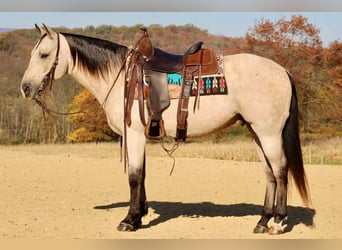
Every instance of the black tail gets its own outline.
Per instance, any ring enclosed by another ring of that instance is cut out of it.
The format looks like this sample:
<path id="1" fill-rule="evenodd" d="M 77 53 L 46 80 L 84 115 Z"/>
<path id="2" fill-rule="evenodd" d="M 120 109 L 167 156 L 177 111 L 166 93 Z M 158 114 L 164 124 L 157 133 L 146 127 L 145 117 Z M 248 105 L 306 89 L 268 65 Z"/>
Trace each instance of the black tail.
<path id="1" fill-rule="evenodd" d="M 299 133 L 298 110 L 297 96 L 295 86 L 294 78 L 288 73 L 289 78 L 291 83 L 292 90 L 292 94 L 290 108 L 290 113 L 287 121 L 283 130 L 283 141 L 285 153 L 287 159 L 287 163 L 291 174 L 292 174 L 295 184 L 300 194 L 303 201 L 306 206 L 311 206 L 311 201 L 306 177 L 303 164 L 302 152 L 300 142 Z"/>

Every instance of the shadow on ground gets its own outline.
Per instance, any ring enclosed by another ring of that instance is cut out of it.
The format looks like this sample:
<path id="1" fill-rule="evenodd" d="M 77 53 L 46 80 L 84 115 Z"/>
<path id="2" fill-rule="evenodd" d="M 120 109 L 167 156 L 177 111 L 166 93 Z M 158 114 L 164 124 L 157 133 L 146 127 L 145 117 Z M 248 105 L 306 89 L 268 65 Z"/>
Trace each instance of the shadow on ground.
<path id="1" fill-rule="evenodd" d="M 249 204 L 244 203 L 227 205 L 215 204 L 210 202 L 194 203 L 149 201 L 148 203 L 149 207 L 153 209 L 155 213 L 160 216 L 148 223 L 141 228 L 148 228 L 181 216 L 190 217 L 237 217 L 261 215 L 263 206 L 259 205 Z M 303 224 L 309 227 L 314 227 L 314 218 L 316 211 L 312 209 L 295 206 L 288 206 L 288 219 L 285 233 L 291 231 L 293 227 L 299 224 Z M 106 210 L 125 207 L 128 209 L 129 203 L 127 202 L 119 202 L 106 205 L 94 206 L 95 209 Z"/>

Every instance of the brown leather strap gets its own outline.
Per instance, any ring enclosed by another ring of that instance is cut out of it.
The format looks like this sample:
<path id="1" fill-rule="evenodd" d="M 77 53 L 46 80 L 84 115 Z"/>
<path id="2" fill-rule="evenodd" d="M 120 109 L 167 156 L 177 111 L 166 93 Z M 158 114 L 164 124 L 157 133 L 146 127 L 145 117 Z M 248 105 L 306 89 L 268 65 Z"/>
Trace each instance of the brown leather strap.
<path id="1" fill-rule="evenodd" d="M 176 136 L 175 140 L 179 142 L 181 141 L 185 141 L 186 140 L 187 132 L 187 126 L 188 108 L 190 93 L 193 80 L 192 79 L 193 77 L 191 69 L 190 71 L 186 66 L 184 67 L 183 80 L 181 94 L 179 101 L 178 107 L 177 118 L 177 127 Z"/>
<path id="2" fill-rule="evenodd" d="M 50 70 L 45 76 L 43 80 L 43 84 L 37 89 L 37 93 L 36 93 L 38 98 L 45 98 L 52 89 L 52 85 L 54 78 L 56 68 L 58 64 L 59 59 L 60 43 L 60 35 L 61 34 L 57 33 L 57 48 L 54 62 Z"/>
<path id="3" fill-rule="evenodd" d="M 144 126 L 146 126 L 146 122 L 144 108 L 144 91 L 142 79 L 142 70 L 141 65 L 140 64 L 138 74 L 140 75 L 138 78 L 137 90 L 138 92 L 139 109 L 139 113 L 141 122 Z M 134 93 L 133 94 L 134 96 Z"/>
<path id="4" fill-rule="evenodd" d="M 125 121 L 128 126 L 132 125 L 131 124 L 131 111 L 133 104 L 135 92 L 136 89 L 138 89 L 139 108 L 140 118 L 143 125 L 146 125 L 143 102 L 144 102 L 143 98 L 142 77 L 142 66 L 144 62 L 142 58 L 142 55 L 138 52 L 132 54 L 131 63 L 130 61 L 129 68 L 129 76 L 128 80 L 126 84 L 126 92 L 125 96 L 126 100 L 125 107 Z"/>
<path id="5" fill-rule="evenodd" d="M 197 88 L 197 96 L 196 94 L 193 108 L 193 112 L 195 112 L 197 104 L 198 102 L 198 109 L 199 107 L 200 90 L 200 85 L 202 73 L 203 51 L 204 51 L 203 49 L 199 52 L 198 52 L 200 55 L 199 67 L 197 71 L 196 69 L 198 75 Z"/>
<path id="6" fill-rule="evenodd" d="M 137 76 L 135 72 L 136 68 L 135 62 L 136 58 L 135 55 L 132 55 L 132 56 L 129 68 L 129 78 L 127 82 L 126 83 L 126 91 L 125 96 L 126 100 L 125 105 L 125 122 L 129 127 L 131 124 L 131 110 L 133 102 L 132 94 L 135 90 L 137 78 Z"/>

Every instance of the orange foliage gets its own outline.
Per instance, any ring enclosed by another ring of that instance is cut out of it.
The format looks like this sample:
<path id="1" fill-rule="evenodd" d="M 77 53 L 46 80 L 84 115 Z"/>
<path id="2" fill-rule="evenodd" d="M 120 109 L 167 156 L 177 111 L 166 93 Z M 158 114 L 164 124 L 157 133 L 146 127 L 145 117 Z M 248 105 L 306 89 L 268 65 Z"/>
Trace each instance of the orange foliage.
<path id="1" fill-rule="evenodd" d="M 319 126 L 321 117 L 319 112 L 323 109 L 327 109 L 321 96 L 327 96 L 326 89 L 325 72 L 321 70 L 324 65 L 324 53 L 321 40 L 319 35 L 319 31 L 314 25 L 309 23 L 307 18 L 300 15 L 295 15 L 289 20 L 282 18 L 275 22 L 269 20 L 263 19 L 247 32 L 246 38 L 249 49 L 249 52 L 270 58 L 286 68 L 293 76 L 296 81 L 302 117 L 302 128 L 308 132 L 316 132 Z"/>
<path id="2" fill-rule="evenodd" d="M 71 134 L 67 136 L 67 141 L 72 142 L 79 142 L 102 141 L 109 141 L 115 139 L 118 137 L 109 127 L 107 123 L 106 116 L 104 111 L 97 101 L 88 91 L 84 89 L 81 93 L 74 97 L 73 102 L 69 106 L 69 112 L 75 113 L 68 118 L 69 121 L 75 124 L 75 129 Z"/>
<path id="3" fill-rule="evenodd" d="M 327 76 L 329 80 L 330 84 L 328 85 L 327 90 L 332 97 L 329 103 L 330 107 L 327 111 L 326 117 L 329 122 L 336 121 L 340 126 L 342 123 L 342 107 L 341 103 L 342 97 L 342 43 L 337 41 L 331 43 L 329 47 L 325 52 L 325 63 L 327 66 Z M 341 126 L 340 129 L 341 131 Z"/>

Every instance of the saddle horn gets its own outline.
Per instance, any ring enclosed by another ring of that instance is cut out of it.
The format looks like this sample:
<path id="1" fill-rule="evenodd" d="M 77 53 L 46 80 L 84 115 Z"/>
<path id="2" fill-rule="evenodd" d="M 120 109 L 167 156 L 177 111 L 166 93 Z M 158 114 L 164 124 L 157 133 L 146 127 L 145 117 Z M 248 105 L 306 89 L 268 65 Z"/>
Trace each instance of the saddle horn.
<path id="1" fill-rule="evenodd" d="M 139 29 L 142 31 L 143 31 L 143 35 L 140 39 L 138 43 L 138 47 L 140 51 L 145 58 L 149 58 L 153 56 L 154 52 L 152 45 L 152 43 L 150 39 L 150 37 L 147 31 L 147 28 L 143 27 Z"/>

